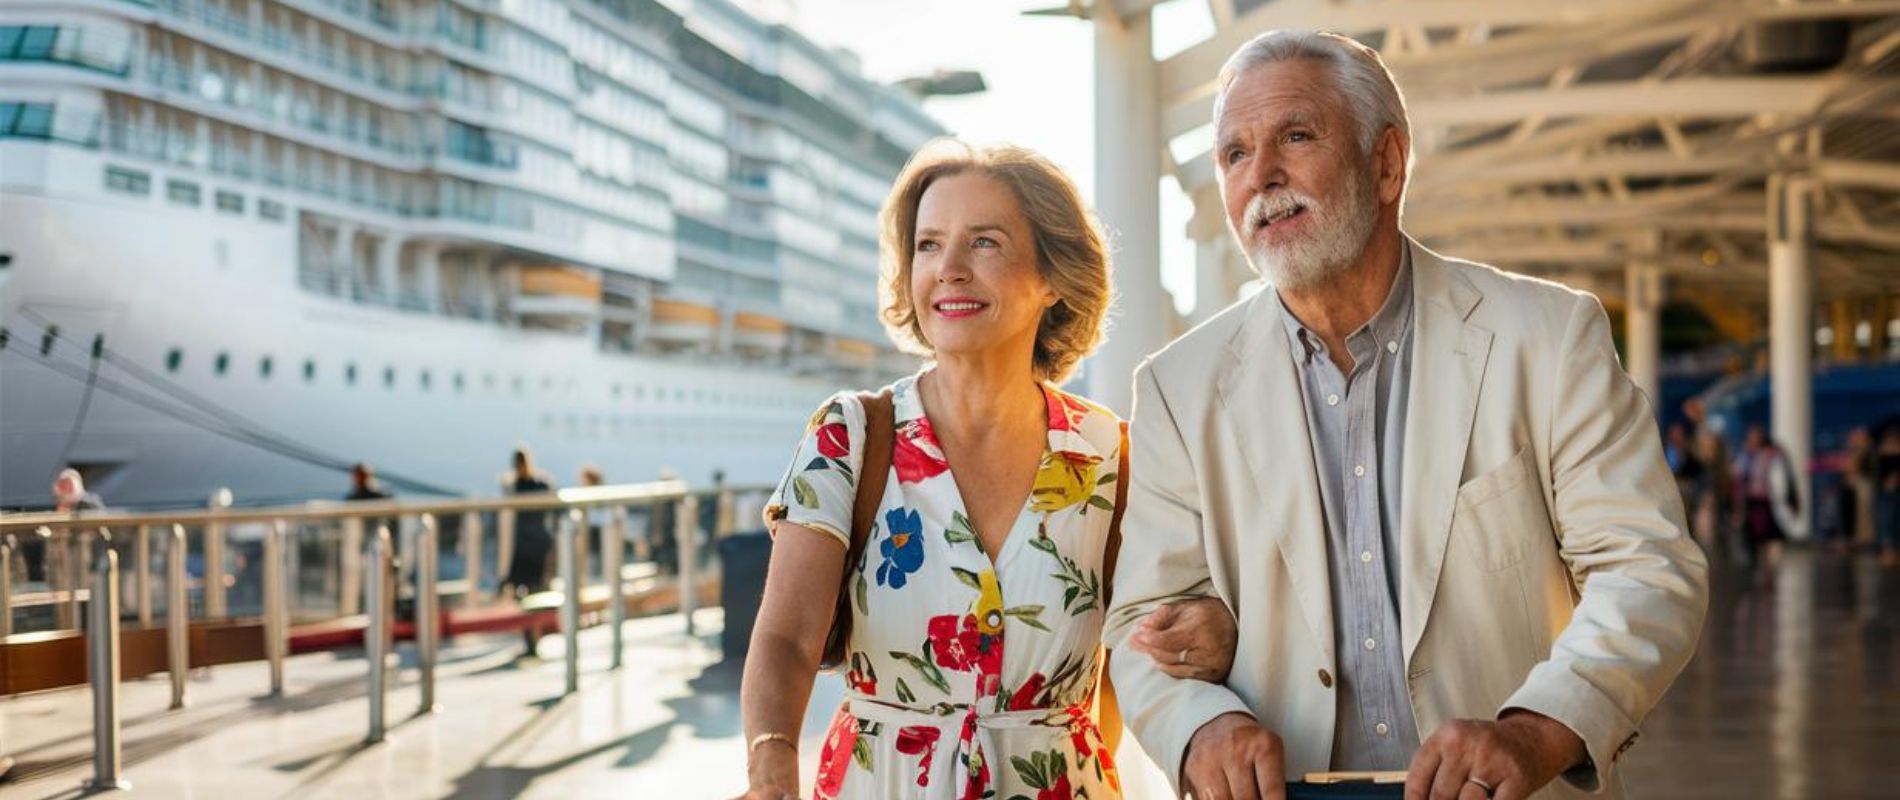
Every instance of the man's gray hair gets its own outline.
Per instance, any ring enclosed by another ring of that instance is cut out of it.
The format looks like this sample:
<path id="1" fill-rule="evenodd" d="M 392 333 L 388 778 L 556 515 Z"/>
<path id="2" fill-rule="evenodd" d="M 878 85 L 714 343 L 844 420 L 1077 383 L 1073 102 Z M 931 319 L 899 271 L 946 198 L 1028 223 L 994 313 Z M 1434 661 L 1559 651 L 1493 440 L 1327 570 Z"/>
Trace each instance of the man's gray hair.
<path id="1" fill-rule="evenodd" d="M 1350 113 L 1358 129 L 1358 141 L 1362 153 L 1368 155 L 1385 129 L 1392 126 L 1410 142 L 1409 124 L 1403 95 L 1377 51 L 1355 40 L 1335 33 L 1292 30 L 1275 30 L 1261 34 L 1240 47 L 1227 61 L 1218 74 L 1213 120 L 1218 125 L 1228 92 L 1240 75 L 1257 66 L 1293 60 L 1312 60 L 1331 67 L 1337 87 L 1350 107 Z"/>

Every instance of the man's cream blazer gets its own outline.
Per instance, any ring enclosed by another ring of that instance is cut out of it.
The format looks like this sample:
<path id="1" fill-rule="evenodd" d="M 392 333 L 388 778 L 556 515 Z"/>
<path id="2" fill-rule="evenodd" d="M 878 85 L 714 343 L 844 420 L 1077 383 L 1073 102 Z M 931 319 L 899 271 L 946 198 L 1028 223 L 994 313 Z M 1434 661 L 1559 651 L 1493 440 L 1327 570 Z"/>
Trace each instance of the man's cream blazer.
<path id="1" fill-rule="evenodd" d="M 1454 718 L 1491 719 L 1508 706 L 1534 710 L 1567 724 L 1585 741 L 1594 768 L 1571 772 L 1539 797 L 1574 797 L 1592 789 L 1619 796 L 1613 766 L 1694 650 L 1706 608 L 1706 560 L 1687 534 L 1678 490 L 1666 466 L 1651 406 L 1621 369 L 1601 303 L 1589 294 L 1436 254 L 1411 241 L 1416 313 L 1402 474 L 1398 567 L 1404 662 L 1420 740 Z M 1153 356 L 1136 371 L 1130 491 L 1105 641 L 1118 647 L 1147 612 L 1170 598 L 1212 594 L 1231 607 L 1240 631 L 1234 667 L 1225 685 L 1168 678 L 1144 656 L 1116 654 L 1110 666 L 1124 716 L 1142 747 L 1178 786 L 1185 748 L 1198 727 L 1226 711 L 1246 711 L 1284 738 L 1288 777 L 1328 769 L 1335 724 L 1335 638 L 1322 507 L 1296 367 L 1276 302 L 1266 291 L 1221 313 Z"/>

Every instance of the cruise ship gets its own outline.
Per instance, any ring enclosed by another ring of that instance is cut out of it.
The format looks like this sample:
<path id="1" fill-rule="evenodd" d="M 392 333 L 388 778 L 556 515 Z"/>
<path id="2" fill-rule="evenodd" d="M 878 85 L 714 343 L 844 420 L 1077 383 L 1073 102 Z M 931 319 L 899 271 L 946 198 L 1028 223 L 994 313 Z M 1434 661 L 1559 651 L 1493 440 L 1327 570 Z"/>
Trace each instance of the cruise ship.
<path id="1" fill-rule="evenodd" d="M 191 506 L 228 487 L 238 505 L 340 496 L 351 462 L 369 462 L 397 493 L 493 494 L 513 448 L 525 444 L 560 485 L 591 463 L 611 481 L 649 480 L 668 472 L 701 483 L 719 469 L 734 484 L 773 481 L 814 406 L 837 387 L 875 385 L 915 367 L 889 344 L 876 320 L 877 210 L 908 153 L 943 130 L 906 91 L 866 80 L 850 52 L 828 50 L 727 0 L 0 0 L 0 508 L 46 507 L 55 472 L 73 464 L 112 507 Z"/>

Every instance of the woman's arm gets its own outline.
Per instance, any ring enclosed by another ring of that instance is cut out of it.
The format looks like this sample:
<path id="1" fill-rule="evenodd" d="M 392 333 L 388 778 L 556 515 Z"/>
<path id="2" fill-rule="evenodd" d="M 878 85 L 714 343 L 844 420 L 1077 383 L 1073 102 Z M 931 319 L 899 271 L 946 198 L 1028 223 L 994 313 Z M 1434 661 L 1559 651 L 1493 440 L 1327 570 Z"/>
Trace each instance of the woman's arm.
<path id="1" fill-rule="evenodd" d="M 748 752 L 748 800 L 779 800 L 799 794 L 797 741 L 835 606 L 835 594 L 844 570 L 845 550 L 836 537 L 789 522 L 778 522 L 759 615 L 752 635 L 741 691 L 745 738 L 749 744 L 762 734 L 780 734 L 788 740 L 770 739 L 759 743 Z"/>

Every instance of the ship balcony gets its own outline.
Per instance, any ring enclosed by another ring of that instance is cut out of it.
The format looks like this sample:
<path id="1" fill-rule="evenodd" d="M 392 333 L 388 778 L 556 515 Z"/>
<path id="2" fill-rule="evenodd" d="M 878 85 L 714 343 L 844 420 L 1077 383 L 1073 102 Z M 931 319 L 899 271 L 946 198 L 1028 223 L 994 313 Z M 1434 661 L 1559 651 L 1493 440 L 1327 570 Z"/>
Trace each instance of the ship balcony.
<path id="1" fill-rule="evenodd" d="M 647 331 L 647 338 L 667 345 L 711 345 L 715 341 L 719 325 L 719 315 L 717 309 L 710 305 L 678 298 L 655 298 L 653 302 L 651 324 Z"/>
<path id="2" fill-rule="evenodd" d="M 734 349 L 750 355 L 758 355 L 780 353 L 786 350 L 790 341 L 788 327 L 784 321 L 765 315 L 745 312 L 739 312 L 734 317 L 732 332 L 732 345 Z"/>
<path id="3" fill-rule="evenodd" d="M 509 306 L 514 314 L 521 316 L 583 317 L 591 318 L 598 315 L 600 307 L 598 302 L 592 298 L 570 295 L 550 294 L 548 295 L 524 295 L 513 298 Z"/>

